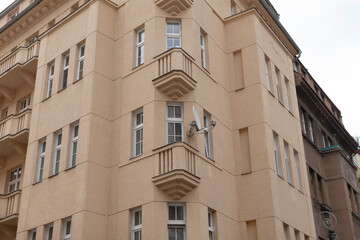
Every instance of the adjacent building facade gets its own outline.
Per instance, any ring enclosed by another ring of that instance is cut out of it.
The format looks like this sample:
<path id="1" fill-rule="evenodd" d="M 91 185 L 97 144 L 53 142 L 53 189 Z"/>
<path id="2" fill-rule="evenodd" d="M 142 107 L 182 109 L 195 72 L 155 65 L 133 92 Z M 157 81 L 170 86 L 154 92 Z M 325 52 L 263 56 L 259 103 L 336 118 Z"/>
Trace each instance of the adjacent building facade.
<path id="1" fill-rule="evenodd" d="M 342 122 L 341 112 L 340 111 L 312 77 L 299 60 L 294 61 L 294 68 L 300 116 L 305 153 L 312 203 L 317 234 L 319 239 L 327 239 L 329 229 L 325 228 L 323 220 L 327 218 L 334 219 L 325 212 L 332 212 L 337 219 L 337 223 L 334 229 L 337 236 L 341 239 L 360 239 L 360 216 L 359 189 L 358 185 L 356 159 L 358 148 L 358 144 L 355 140 L 346 130 Z"/>
<path id="2" fill-rule="evenodd" d="M 299 49 L 278 20 L 276 12 L 269 1 L 259 0 L 226 1 L 204 0 L 17 0 L 0 14 L 0 94 L 1 98 L 0 143 L 0 239 L 35 240 L 81 240 L 102 239 L 113 240 L 164 239 L 175 240 L 292 239 L 301 240 L 316 239 L 311 196 L 308 181 L 292 60 L 299 54 Z M 196 107 L 203 128 L 196 131 L 194 125 L 193 106 Z"/>

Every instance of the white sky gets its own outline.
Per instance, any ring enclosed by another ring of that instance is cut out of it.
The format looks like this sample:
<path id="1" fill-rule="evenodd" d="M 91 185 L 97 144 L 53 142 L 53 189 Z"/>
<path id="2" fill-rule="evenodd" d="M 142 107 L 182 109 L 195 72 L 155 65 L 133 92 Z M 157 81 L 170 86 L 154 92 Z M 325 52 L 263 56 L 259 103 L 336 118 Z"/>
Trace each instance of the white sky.
<path id="1" fill-rule="evenodd" d="M 280 15 L 280 21 L 284 26 L 302 51 L 300 59 L 313 77 L 342 113 L 344 125 L 351 135 L 360 135 L 360 110 L 358 104 L 360 93 L 360 57 L 360 0 L 271 0 L 272 4 Z"/>
<path id="2" fill-rule="evenodd" d="M 302 51 L 300 59 L 314 78 L 339 109 L 341 110 L 345 126 L 351 135 L 360 135 L 360 109 L 358 109 L 358 103 L 360 92 L 360 73 L 356 71 L 360 69 L 360 0 L 270 0 L 280 15 L 280 20 Z M 0 12 L 14 1 L 13 0 L 0 0 Z"/>

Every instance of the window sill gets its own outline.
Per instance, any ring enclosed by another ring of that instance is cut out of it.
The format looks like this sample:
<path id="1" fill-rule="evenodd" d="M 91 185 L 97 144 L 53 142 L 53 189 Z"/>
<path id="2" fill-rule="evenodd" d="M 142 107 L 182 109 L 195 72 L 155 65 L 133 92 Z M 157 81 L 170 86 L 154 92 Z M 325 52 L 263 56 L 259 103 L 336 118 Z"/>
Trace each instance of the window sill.
<path id="1" fill-rule="evenodd" d="M 134 156 L 129 158 L 129 160 L 133 160 L 137 158 L 142 157 L 143 154 L 139 154 L 141 155 Z"/>
<path id="2" fill-rule="evenodd" d="M 56 92 L 59 93 L 66 89 L 68 87 L 65 87 L 61 89 Z"/>
<path id="3" fill-rule="evenodd" d="M 41 101 L 44 102 L 50 98 L 52 97 L 50 96 L 45 98 Z"/>
<path id="4" fill-rule="evenodd" d="M 132 71 L 145 65 L 143 64 L 145 63 L 142 63 L 136 66 L 131 69 Z"/>
<path id="5" fill-rule="evenodd" d="M 48 177 L 49 179 L 54 177 L 58 175 L 60 173 L 55 173 L 49 176 Z"/>
<path id="6" fill-rule="evenodd" d="M 78 82 L 84 78 L 82 77 L 78 79 L 77 78 L 74 82 L 73 80 L 73 84 L 74 84 Z"/>
<path id="7" fill-rule="evenodd" d="M 271 93 L 271 96 L 275 98 L 275 95 L 268 89 L 267 89 L 269 93 L 270 95 Z"/>
<path id="8" fill-rule="evenodd" d="M 77 165 L 75 165 L 70 167 L 69 167 L 64 170 L 67 171 L 68 171 L 75 168 Z"/>
<path id="9" fill-rule="evenodd" d="M 278 174 L 280 173 L 277 173 L 277 175 L 277 176 L 283 180 L 284 180 L 284 177 Z"/>
<path id="10" fill-rule="evenodd" d="M 38 184 L 42 182 L 42 180 L 35 182 L 32 184 L 33 186 Z"/>
<path id="11" fill-rule="evenodd" d="M 207 68 L 203 66 L 202 65 L 202 69 L 206 71 L 210 76 L 211 74 Z"/>

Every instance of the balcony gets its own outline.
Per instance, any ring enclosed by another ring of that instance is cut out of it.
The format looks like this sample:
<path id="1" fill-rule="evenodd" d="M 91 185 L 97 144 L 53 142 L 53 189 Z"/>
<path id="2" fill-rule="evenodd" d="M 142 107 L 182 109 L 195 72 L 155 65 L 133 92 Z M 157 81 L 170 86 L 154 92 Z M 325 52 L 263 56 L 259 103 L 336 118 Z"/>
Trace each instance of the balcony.
<path id="1" fill-rule="evenodd" d="M 17 152 L 25 156 L 28 139 L 30 123 L 31 115 L 31 108 L 24 111 L 15 115 L 10 115 L 6 118 L 0 121 L 0 156 L 6 157 L 16 152 Z"/>
<path id="2" fill-rule="evenodd" d="M 25 83 L 29 84 L 33 87 L 34 86 L 36 70 L 37 70 L 37 60 L 39 49 L 40 41 L 36 41 L 30 45 L 26 47 L 19 47 L 14 51 L 0 60 L 0 94 L 6 97 L 11 96 L 11 92 L 21 86 Z"/>
<path id="3" fill-rule="evenodd" d="M 21 190 L 19 190 L 8 194 L 0 195 L 0 226 L 3 225 L 14 227 L 18 226 L 17 225 L 21 195 Z"/>
<path id="4" fill-rule="evenodd" d="M 196 81 L 192 77 L 193 71 L 194 59 L 181 48 L 173 48 L 155 57 L 157 61 L 158 67 L 158 77 L 153 80 L 154 86 L 167 96 L 175 100 L 187 94 L 191 91 L 195 89 L 196 85 Z"/>
<path id="5" fill-rule="evenodd" d="M 169 13 L 173 16 L 175 16 L 181 12 L 191 7 L 194 1 L 195 0 L 154 0 L 155 4 L 162 9 Z"/>
<path id="6" fill-rule="evenodd" d="M 158 155 L 156 159 L 158 167 L 156 174 L 153 178 L 153 182 L 160 190 L 164 191 L 168 195 L 174 200 L 179 200 L 190 192 L 198 186 L 200 182 L 200 178 L 197 174 L 198 170 L 197 171 L 198 166 L 199 156 L 197 155 L 197 151 L 188 145 L 182 142 L 177 142 L 165 146 L 159 149 L 155 149 L 154 151 L 159 150 Z"/>

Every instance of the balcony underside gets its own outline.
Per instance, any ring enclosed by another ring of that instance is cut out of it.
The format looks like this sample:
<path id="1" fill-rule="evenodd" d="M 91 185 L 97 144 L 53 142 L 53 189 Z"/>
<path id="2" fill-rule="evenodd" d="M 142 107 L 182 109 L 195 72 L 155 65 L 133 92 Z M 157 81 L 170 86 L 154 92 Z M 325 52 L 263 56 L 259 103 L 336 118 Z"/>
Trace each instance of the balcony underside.
<path id="1" fill-rule="evenodd" d="M 13 135 L 9 134 L 4 136 L 0 138 L 0 156 L 5 157 L 7 157 L 15 153 L 18 153 L 22 155 L 26 154 L 26 150 L 28 141 L 29 133 L 29 129 L 23 129 L 23 130 Z"/>
<path id="2" fill-rule="evenodd" d="M 195 0 L 156 0 L 154 1 L 156 5 L 169 13 L 174 16 L 187 9 L 191 7 L 194 1 Z"/>
<path id="3" fill-rule="evenodd" d="M 35 76 L 37 69 L 37 61 L 38 63 L 37 57 L 34 57 L 29 60 L 23 64 L 18 63 L 13 66 L 2 74 L 0 76 L 0 87 L 3 87 L 15 90 L 16 89 L 20 88 L 22 85 L 27 84 L 34 86 L 35 80 Z"/>
<path id="4" fill-rule="evenodd" d="M 200 181 L 200 178 L 184 170 L 180 169 L 177 169 L 154 177 L 153 178 L 153 182 L 160 190 L 164 191 L 168 195 L 174 200 L 179 200 L 199 185 Z"/>
<path id="5" fill-rule="evenodd" d="M 153 82 L 154 86 L 166 95 L 174 100 L 175 100 L 187 94 L 191 91 L 195 89 L 196 85 L 196 81 L 194 80 L 183 71 L 181 70 L 173 70 L 153 80 Z"/>

